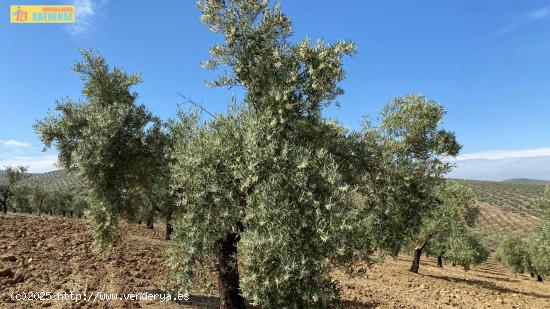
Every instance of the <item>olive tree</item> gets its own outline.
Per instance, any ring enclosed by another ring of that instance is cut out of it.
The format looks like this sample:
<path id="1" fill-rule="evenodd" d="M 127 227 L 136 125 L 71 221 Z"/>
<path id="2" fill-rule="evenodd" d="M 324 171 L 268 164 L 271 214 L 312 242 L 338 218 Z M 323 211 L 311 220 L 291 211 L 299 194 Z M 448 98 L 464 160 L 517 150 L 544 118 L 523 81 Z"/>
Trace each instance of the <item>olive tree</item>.
<path id="1" fill-rule="evenodd" d="M 541 197 L 538 204 L 543 214 L 542 219 L 535 227 L 529 243 L 529 252 L 532 271 L 537 274 L 537 280 L 542 281 L 544 277 L 550 275 L 550 187 L 547 187 L 542 198 Z"/>
<path id="2" fill-rule="evenodd" d="M 68 98 L 56 102 L 55 111 L 50 111 L 47 117 L 35 123 L 34 128 L 47 148 L 54 146 L 59 150 L 58 159 L 60 166 L 77 175 L 88 189 L 90 202 L 89 217 L 94 235 L 95 242 L 100 249 L 104 249 L 117 238 L 117 221 L 119 217 L 132 218 L 136 213 L 136 207 L 144 207 L 144 202 L 141 198 L 145 182 L 149 181 L 150 174 L 148 170 L 153 152 L 151 139 L 156 136 L 149 133 L 161 125 L 160 120 L 152 115 L 144 106 L 136 104 L 137 94 L 130 89 L 141 81 L 139 74 L 128 74 L 118 67 L 110 68 L 102 56 L 92 51 L 82 51 L 82 61 L 75 64 L 74 70 L 79 73 L 84 84 L 82 92 L 85 101 L 76 102 Z"/>
<path id="3" fill-rule="evenodd" d="M 348 268 L 356 261 L 369 255 L 367 216 L 363 215 L 364 206 L 353 202 L 354 187 L 342 176 L 339 160 L 327 144 L 334 142 L 331 136 L 340 134 L 344 130 L 322 118 L 322 111 L 343 91 L 336 85 L 344 76 L 341 57 L 354 52 L 354 45 L 344 41 L 329 46 L 320 41 L 314 44 L 307 40 L 296 43 L 290 43 L 291 24 L 278 5 L 271 7 L 267 1 L 199 1 L 203 21 L 212 31 L 223 34 L 225 42 L 211 48 L 212 58 L 205 63 L 206 68 L 223 68 L 227 72 L 210 84 L 216 86 L 242 86 L 245 91 L 245 103 L 204 123 L 193 113 L 180 116 L 182 136 L 176 146 L 176 162 L 173 167 L 175 187 L 181 190 L 177 200 L 185 212 L 177 222 L 171 250 L 172 264 L 178 272 L 183 289 L 187 289 L 192 281 L 213 263 L 217 265 L 219 290 L 222 306 L 229 308 L 243 308 L 246 300 L 269 307 L 295 306 L 300 307 L 325 306 L 338 298 L 338 287 L 329 274 L 337 266 Z"/>
<path id="4" fill-rule="evenodd" d="M 15 188 L 13 196 L 11 198 L 10 206 L 14 212 L 23 212 L 32 213 L 32 210 L 29 199 L 30 187 L 27 185 L 22 183 Z"/>
<path id="5" fill-rule="evenodd" d="M 418 233 L 410 235 L 411 239 L 411 243 L 414 249 L 413 261 L 410 270 L 417 273 L 419 269 L 421 254 L 424 249 L 431 245 L 441 253 L 445 253 L 450 259 L 462 265 L 467 269 L 472 265 L 476 265 L 484 261 L 487 257 L 487 251 L 483 246 L 478 235 L 470 230 L 469 224 L 473 224 L 474 217 L 470 215 L 473 211 L 471 209 L 475 207 L 475 197 L 472 190 L 453 182 L 447 182 L 437 188 L 435 205 L 432 211 L 422 219 L 421 227 Z"/>
<path id="6" fill-rule="evenodd" d="M 542 219 L 534 228 L 533 232 L 529 235 L 514 233 L 506 236 L 498 245 L 495 256 L 498 261 L 513 272 L 518 273 L 528 272 L 537 277 L 537 280 L 542 282 L 544 277 L 550 275 L 550 188 L 547 187 L 542 197 L 537 201 L 542 214 Z"/>
<path id="7" fill-rule="evenodd" d="M 30 188 L 29 196 L 29 200 L 30 206 L 39 216 L 42 213 L 47 213 L 46 204 L 46 200 L 48 197 L 48 192 L 41 187 L 35 184 L 35 185 Z"/>
<path id="8" fill-rule="evenodd" d="M 529 251 L 531 271 L 535 273 L 538 281 L 543 281 L 543 279 L 550 275 L 550 221 L 543 221 L 535 226 L 533 235 L 531 237 L 529 245 Z"/>
<path id="9" fill-rule="evenodd" d="M 540 210 L 542 215 L 542 219 L 547 220 L 545 221 L 550 221 L 550 186 L 546 186 L 546 187 L 542 196 L 542 197 L 538 198 L 537 202 L 537 206 L 538 206 Z"/>
<path id="10" fill-rule="evenodd" d="M 376 223 L 373 230 L 377 247 L 396 256 L 410 241 L 412 235 L 417 235 L 425 219 L 438 207 L 437 188 L 445 182 L 445 176 L 453 167 L 444 158 L 457 155 L 461 147 L 457 142 L 453 133 L 442 127 L 443 118 L 446 112 L 442 105 L 421 95 L 407 95 L 393 100 L 383 109 L 377 126 L 371 121 L 365 120 L 363 130 L 351 136 L 354 140 L 352 153 L 357 157 L 349 162 L 355 168 L 350 171 L 356 175 L 354 182 L 360 184 L 360 191 L 365 197 L 365 205 L 368 214 L 372 215 Z"/>
<path id="11" fill-rule="evenodd" d="M 5 170 L 2 178 L 0 184 L 0 205 L 2 209 L 3 214 L 6 214 L 8 209 L 8 203 L 9 199 L 13 197 L 17 190 L 17 185 L 23 180 L 27 177 L 27 168 L 22 166 L 15 167 L 11 167 L 7 166 Z"/>
<path id="12" fill-rule="evenodd" d="M 70 211 L 73 205 L 73 201 L 74 197 L 73 193 L 66 188 L 63 188 L 51 191 L 47 199 L 47 206 L 51 209 L 53 214 L 60 214 L 65 218 Z"/>
<path id="13" fill-rule="evenodd" d="M 474 229 L 467 227 L 461 232 L 453 235 L 447 239 L 444 244 L 444 253 L 437 256 L 439 257 L 448 259 L 455 264 L 463 266 L 466 271 L 472 267 L 480 264 L 488 260 L 490 252 L 485 243 L 483 234 Z"/>
<path id="14" fill-rule="evenodd" d="M 174 193 L 171 188 L 172 180 L 172 176 L 170 166 L 174 161 L 173 149 L 175 142 L 171 126 L 172 122 L 152 128 L 149 132 L 149 139 L 148 146 L 150 150 L 147 156 L 147 164 L 141 187 L 147 205 L 143 214 L 146 220 L 148 227 L 152 229 L 152 220 L 156 217 L 163 217 L 166 226 L 165 239 L 170 239 L 173 231 L 173 218 L 177 210 Z"/>
<path id="15" fill-rule="evenodd" d="M 184 213 L 176 222 L 175 233 L 171 248 L 172 264 L 176 269 L 184 289 L 188 288 L 194 278 L 204 275 L 212 264 L 217 265 L 220 296 L 225 307 L 244 307 L 244 297 L 255 303 L 272 306 L 326 304 L 338 295 L 338 287 L 329 274 L 334 267 L 350 265 L 369 254 L 366 238 L 367 225 L 360 215 L 362 206 L 352 201 L 353 189 L 342 180 L 336 162 L 328 152 L 320 149 L 316 151 L 276 140 L 265 140 L 262 133 L 264 121 L 253 110 L 233 111 L 199 125 L 197 116 L 189 115 L 181 117 L 180 138 L 176 148 L 177 160 L 174 166 L 175 187 L 182 188 L 179 201 Z"/>
<path id="16" fill-rule="evenodd" d="M 90 207 L 87 196 L 79 194 L 80 195 L 75 195 L 72 200 L 72 204 L 68 213 L 72 216 L 76 216 L 77 218 L 81 218 L 89 208 Z"/>
<path id="17" fill-rule="evenodd" d="M 438 267 L 443 267 L 443 258 L 449 259 L 455 264 L 463 265 L 465 269 L 469 269 L 471 265 L 477 265 L 486 260 L 488 256 L 488 250 L 483 242 L 484 235 L 474 230 L 475 222 L 479 214 L 479 208 L 475 199 L 475 195 L 471 189 L 455 184 L 451 184 L 456 191 L 460 191 L 463 197 L 463 201 L 459 204 L 460 218 L 465 226 L 455 231 L 448 231 L 432 239 L 426 248 L 427 252 L 437 257 L 437 263 Z M 465 266 L 464 262 L 469 262 Z"/>
<path id="18" fill-rule="evenodd" d="M 529 272 L 531 271 L 531 262 L 529 252 L 529 246 L 526 235 L 516 233 L 512 233 L 505 236 L 499 243 L 495 253 L 495 259 L 515 274 Z"/>

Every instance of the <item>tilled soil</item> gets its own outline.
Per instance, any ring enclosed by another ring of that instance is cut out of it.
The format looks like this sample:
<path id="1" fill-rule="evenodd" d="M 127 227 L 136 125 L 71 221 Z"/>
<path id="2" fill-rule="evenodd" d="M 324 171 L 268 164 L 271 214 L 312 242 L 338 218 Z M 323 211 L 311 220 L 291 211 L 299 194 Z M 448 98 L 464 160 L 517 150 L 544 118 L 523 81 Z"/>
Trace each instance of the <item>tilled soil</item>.
<path id="1" fill-rule="evenodd" d="M 368 304 L 374 308 L 550 308 L 550 286 L 549 282 L 539 283 L 529 276 L 521 275 L 515 276 L 494 262 L 489 261 L 467 272 L 458 266 L 454 267 L 450 264 L 444 264 L 443 268 L 438 267 L 433 258 L 422 257 L 419 275 L 408 271 L 412 260 L 406 256 L 396 259 L 386 258 L 384 263 L 375 266 L 371 269 L 366 277 L 352 278 L 340 273 L 334 275 L 343 283 L 344 297 L 354 301 L 359 304 Z"/>
<path id="2" fill-rule="evenodd" d="M 140 307 L 137 302 L 82 301 L 78 303 L 71 301 L 59 301 L 56 297 L 57 293 L 70 292 L 85 294 L 100 292 L 111 293 L 122 293 L 154 291 L 162 283 L 165 267 L 164 250 L 166 243 L 159 241 L 149 241 L 131 237 L 124 238 L 119 245 L 105 254 L 96 253 L 93 249 L 90 234 L 85 222 L 80 220 L 49 217 L 40 217 L 16 215 L 10 215 L 0 218 L 0 269 L 7 270 L 13 275 L 0 277 L 0 308 L 19 307 L 26 303 L 39 307 L 68 308 L 75 307 L 97 307 L 101 308 L 124 307 Z M 33 293 L 32 298 L 40 297 L 41 301 L 15 302 L 10 294 L 26 292 L 53 293 L 53 299 L 49 300 L 50 296 L 46 294 L 38 295 Z"/>
<path id="3" fill-rule="evenodd" d="M 192 295 L 178 303 L 155 300 L 128 300 L 123 298 L 136 294 L 163 297 L 167 270 L 165 251 L 168 243 L 163 238 L 162 225 L 151 231 L 142 226 L 134 225 L 122 226 L 124 236 L 118 246 L 104 254 L 93 251 L 89 229 L 83 220 L 10 214 L 0 217 L 0 308 L 177 308 L 181 307 L 190 308 L 216 307 L 217 299 L 213 296 Z M 351 278 L 340 272 L 333 273 L 343 287 L 344 307 L 352 308 L 550 308 L 550 283 L 537 283 L 528 276 L 520 275 L 516 277 L 493 262 L 488 262 L 468 272 L 464 272 L 461 268 L 445 264 L 443 269 L 436 266 L 432 259 L 423 258 L 419 274 L 409 273 L 410 259 L 405 256 L 397 259 L 387 258 L 384 263 L 374 266 L 366 276 Z M 31 300 L 15 300 L 16 297 L 31 297 Z M 117 300 L 105 300 L 112 297 L 117 292 Z"/>

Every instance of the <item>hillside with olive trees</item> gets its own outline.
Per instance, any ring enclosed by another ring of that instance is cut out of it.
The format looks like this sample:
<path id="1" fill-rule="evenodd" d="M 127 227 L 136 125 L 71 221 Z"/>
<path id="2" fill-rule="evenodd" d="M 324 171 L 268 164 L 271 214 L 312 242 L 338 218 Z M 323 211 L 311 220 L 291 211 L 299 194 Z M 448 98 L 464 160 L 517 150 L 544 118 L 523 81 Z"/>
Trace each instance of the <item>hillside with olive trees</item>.
<path id="1" fill-rule="evenodd" d="M 479 204 L 480 212 L 477 223 L 477 228 L 487 235 L 487 242 L 493 250 L 501 238 L 511 232 L 530 233 L 543 214 L 539 204 L 540 200 L 543 196 L 547 183 L 542 181 L 523 179 L 514 179 L 500 182 L 492 181 L 462 180 L 456 180 L 460 183 L 470 188 L 474 191 Z"/>
<path id="2" fill-rule="evenodd" d="M 84 192 L 85 189 L 82 183 L 78 178 L 63 170 L 57 170 L 49 172 L 41 173 L 28 173 L 26 179 L 19 184 L 21 186 L 32 186 L 36 185 L 41 187 L 48 191 L 53 191 L 61 189 L 68 189 L 73 190 L 79 192 Z M 3 177 L 4 171 L 0 169 L 0 183 Z"/>

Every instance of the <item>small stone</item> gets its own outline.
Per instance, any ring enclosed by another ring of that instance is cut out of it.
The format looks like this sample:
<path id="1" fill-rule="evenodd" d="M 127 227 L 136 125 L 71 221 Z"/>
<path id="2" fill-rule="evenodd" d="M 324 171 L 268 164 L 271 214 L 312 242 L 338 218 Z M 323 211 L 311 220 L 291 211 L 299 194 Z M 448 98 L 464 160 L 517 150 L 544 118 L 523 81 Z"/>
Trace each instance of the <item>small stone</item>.
<path id="1" fill-rule="evenodd" d="M 7 269 L 0 270 L 0 277 L 11 277 L 9 278 L 13 277 L 13 272 L 11 268 L 5 268 Z"/>
<path id="2" fill-rule="evenodd" d="M 7 279 L 9 280 L 5 280 L 3 284 L 3 285 L 7 286 L 11 286 L 15 284 L 14 279 Z"/>
<path id="3" fill-rule="evenodd" d="M 20 283 L 24 281 L 25 280 L 25 276 L 24 273 L 20 272 L 19 272 L 15 275 L 14 280 L 15 283 Z"/>
<path id="4" fill-rule="evenodd" d="M 14 256 L 16 255 L 12 255 L 8 254 L 9 255 L 4 255 L 0 256 L 0 260 L 3 261 L 15 262 L 18 259 Z"/>

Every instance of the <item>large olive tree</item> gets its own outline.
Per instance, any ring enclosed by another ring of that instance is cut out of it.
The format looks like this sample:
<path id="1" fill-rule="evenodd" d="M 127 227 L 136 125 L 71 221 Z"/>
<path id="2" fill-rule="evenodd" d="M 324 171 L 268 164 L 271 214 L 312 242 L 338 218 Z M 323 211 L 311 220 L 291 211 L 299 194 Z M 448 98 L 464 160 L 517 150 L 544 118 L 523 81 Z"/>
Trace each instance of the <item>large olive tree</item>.
<path id="1" fill-rule="evenodd" d="M 177 163 L 174 167 L 181 206 L 190 209 L 178 225 L 173 250 L 174 264 L 184 275 L 183 284 L 187 287 L 197 268 L 197 259 L 217 257 L 221 298 L 224 306 L 244 306 L 242 295 L 257 303 L 274 306 L 326 304 L 337 297 L 338 288 L 327 273 L 330 267 L 345 265 L 348 269 L 352 262 L 368 257 L 373 245 L 397 254 L 411 233 L 417 233 L 424 217 L 436 206 L 435 190 L 451 167 L 443 158 L 457 154 L 460 148 L 453 134 L 440 126 L 445 111 L 442 106 L 421 96 L 408 96 L 394 100 L 383 112 L 381 125 L 376 128 L 367 124 L 363 133 L 352 133 L 322 117 L 322 112 L 342 91 L 337 84 L 343 79 L 342 56 L 354 54 L 355 48 L 351 42 L 339 42 L 332 45 L 304 40 L 293 44 L 289 39 L 292 32 L 291 22 L 277 4 L 271 8 L 268 1 L 248 0 L 199 1 L 203 22 L 213 31 L 223 35 L 224 42 L 210 49 L 212 58 L 204 63 L 204 67 L 224 72 L 211 86 L 244 87 L 245 101 L 241 109 L 203 124 L 197 123 L 198 116 L 184 116 L 181 121 L 189 135 L 176 148 Z M 209 225 L 196 226 L 205 219 L 218 218 Z M 201 174 L 203 169 L 217 171 Z M 214 233 L 206 233 L 202 229 L 211 229 Z"/>
<path id="2" fill-rule="evenodd" d="M 267 1 L 245 0 L 241 1 L 199 1 L 203 22 L 213 31 L 222 34 L 225 40 L 211 49 L 212 58 L 204 64 L 208 68 L 223 69 L 227 72 L 210 84 L 217 86 L 242 86 L 245 91 L 245 103 L 224 116 L 218 115 L 205 123 L 197 123 L 197 117 L 192 115 L 181 117 L 183 136 L 176 147 L 175 182 L 180 190 L 179 201 L 185 211 L 181 219 L 177 221 L 172 249 L 173 264 L 180 272 L 184 290 L 197 274 L 197 270 L 216 263 L 222 305 L 229 308 L 244 308 L 244 299 L 266 306 L 324 306 L 338 298 L 338 287 L 329 274 L 334 267 L 347 266 L 369 254 L 366 219 L 361 213 L 362 205 L 353 202 L 354 188 L 342 176 L 337 158 L 330 150 L 331 136 L 341 134 L 343 129 L 322 119 L 322 110 L 343 91 L 336 84 L 343 79 L 342 55 L 354 53 L 353 44 L 345 42 L 327 45 L 320 41 L 314 44 L 307 40 L 296 43 L 290 43 L 291 24 L 278 5 L 271 7 Z"/>

